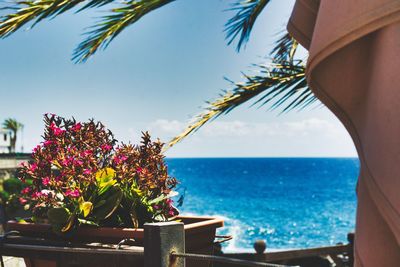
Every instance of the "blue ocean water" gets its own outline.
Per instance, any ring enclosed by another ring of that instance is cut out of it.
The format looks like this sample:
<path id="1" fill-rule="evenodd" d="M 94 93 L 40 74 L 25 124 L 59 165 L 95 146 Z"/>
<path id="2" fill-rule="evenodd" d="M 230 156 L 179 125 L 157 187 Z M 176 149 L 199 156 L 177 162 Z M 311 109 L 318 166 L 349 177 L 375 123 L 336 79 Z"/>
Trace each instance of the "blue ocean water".
<path id="1" fill-rule="evenodd" d="M 180 193 L 186 191 L 183 205 L 180 209 L 182 214 L 203 215 L 217 215 L 224 218 L 226 225 L 218 234 L 231 234 L 235 238 L 224 246 L 226 251 L 242 251 L 252 249 L 253 242 L 258 239 L 266 239 L 268 248 L 275 249 L 310 247 L 336 244 L 340 242 L 347 242 L 347 233 L 354 230 L 355 221 L 356 199 L 355 189 L 359 168 L 358 159 L 350 158 L 196 158 L 192 159 L 167 159 L 170 174 L 178 178 L 180 182 Z"/>

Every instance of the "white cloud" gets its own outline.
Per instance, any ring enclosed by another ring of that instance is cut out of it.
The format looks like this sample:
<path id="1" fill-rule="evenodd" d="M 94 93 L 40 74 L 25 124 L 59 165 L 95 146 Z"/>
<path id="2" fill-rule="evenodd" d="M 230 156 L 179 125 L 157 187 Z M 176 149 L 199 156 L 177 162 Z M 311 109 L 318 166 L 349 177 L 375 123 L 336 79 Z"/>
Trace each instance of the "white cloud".
<path id="1" fill-rule="evenodd" d="M 183 131 L 186 125 L 182 122 L 175 120 L 174 120 L 159 119 L 149 124 L 149 127 L 148 127 L 151 132 L 158 132 L 162 134 L 174 135 L 178 134 L 182 131 Z"/>
<path id="2" fill-rule="evenodd" d="M 196 135 L 209 138 L 220 137 L 250 137 L 293 136 L 307 136 L 319 133 L 320 135 L 332 138 L 346 136 L 347 134 L 342 126 L 329 121 L 317 118 L 304 119 L 306 120 L 287 122 L 264 122 L 250 123 L 238 120 L 232 121 L 215 121 L 206 125 L 197 132 Z M 173 136 L 178 134 L 183 131 L 187 124 L 183 122 L 175 120 L 158 119 L 148 125 L 151 132 L 156 133 L 162 136 Z"/>
<path id="3" fill-rule="evenodd" d="M 204 126 L 200 130 L 183 141 L 167 152 L 169 156 L 189 157 L 208 156 L 300 156 L 356 156 L 354 147 L 350 137 L 344 128 L 337 119 L 330 120 L 322 118 L 313 117 L 299 120 L 287 120 L 268 122 L 248 122 L 240 120 L 229 121 L 219 120 L 214 121 Z M 148 126 L 143 129 L 148 129 L 153 137 L 157 137 L 166 142 L 183 131 L 188 124 L 183 121 L 163 119 L 158 119 L 146 125 Z M 129 130 L 131 137 L 140 135 L 140 131 L 135 131 L 133 128 Z"/>

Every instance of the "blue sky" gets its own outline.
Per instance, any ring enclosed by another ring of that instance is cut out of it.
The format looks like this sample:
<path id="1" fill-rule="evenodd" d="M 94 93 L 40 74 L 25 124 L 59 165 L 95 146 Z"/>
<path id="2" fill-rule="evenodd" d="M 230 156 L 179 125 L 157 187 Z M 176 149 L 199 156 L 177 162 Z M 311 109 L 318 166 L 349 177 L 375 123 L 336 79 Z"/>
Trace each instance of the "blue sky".
<path id="1" fill-rule="evenodd" d="M 225 11 L 233 1 L 206 0 L 178 0 L 148 15 L 117 37 L 105 51 L 100 52 L 87 63 L 76 65 L 70 60 L 73 49 L 82 40 L 85 27 L 90 26 L 103 13 L 91 11 L 74 15 L 70 13 L 39 24 L 31 30 L 22 30 L 8 38 L 0 41 L 0 91 L 1 95 L 0 120 L 10 117 L 14 117 L 25 124 L 21 145 L 28 151 L 40 141 L 43 128 L 42 115 L 47 112 L 84 120 L 92 117 L 105 123 L 119 140 L 137 142 L 142 130 L 150 130 L 152 135 L 166 141 L 181 131 L 191 117 L 199 113 L 205 101 L 217 97 L 221 90 L 231 86 L 222 77 L 238 81 L 242 80 L 241 71 L 252 72 L 251 63 L 262 63 L 275 39 L 275 34 L 284 28 L 294 1 L 273 1 L 257 22 L 245 50 L 236 53 L 234 46 L 227 46 L 224 39 L 223 24 L 234 14 Z M 167 152 L 169 157 L 248 157 L 277 156 L 281 157 L 300 156 L 317 157 L 356 156 L 352 141 L 338 120 L 325 108 L 312 109 L 278 116 L 278 112 L 269 112 L 264 108 L 256 109 L 245 105 L 216 120 Z"/>

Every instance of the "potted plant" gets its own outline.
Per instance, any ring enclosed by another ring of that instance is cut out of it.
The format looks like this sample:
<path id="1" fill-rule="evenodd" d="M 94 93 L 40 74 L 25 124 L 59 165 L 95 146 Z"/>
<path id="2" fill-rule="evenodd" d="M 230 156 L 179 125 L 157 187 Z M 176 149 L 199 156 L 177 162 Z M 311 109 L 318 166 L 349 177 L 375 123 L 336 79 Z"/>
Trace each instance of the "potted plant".
<path id="1" fill-rule="evenodd" d="M 20 204 L 33 215 L 30 219 L 8 222 L 8 230 L 17 230 L 24 235 L 45 237 L 51 240 L 66 240 L 74 242 L 98 242 L 115 243 L 127 238 L 133 238 L 138 246 L 143 244 L 143 223 L 176 220 L 182 220 L 185 224 L 185 229 L 188 251 L 210 252 L 215 234 L 215 229 L 222 226 L 223 221 L 213 218 L 180 217 L 171 197 L 175 195 L 176 179 L 169 176 L 162 152 L 163 145 L 159 140 L 152 141 L 148 132 L 143 133 L 141 143 L 137 145 L 118 143 L 111 132 L 102 123 L 91 120 L 87 122 L 78 122 L 73 119 L 66 119 L 50 113 L 44 116 L 45 130 L 42 143 L 33 150 L 31 163 L 23 165 L 19 177 L 25 185 L 19 198 Z M 38 266 L 38 261 L 29 261 Z"/>

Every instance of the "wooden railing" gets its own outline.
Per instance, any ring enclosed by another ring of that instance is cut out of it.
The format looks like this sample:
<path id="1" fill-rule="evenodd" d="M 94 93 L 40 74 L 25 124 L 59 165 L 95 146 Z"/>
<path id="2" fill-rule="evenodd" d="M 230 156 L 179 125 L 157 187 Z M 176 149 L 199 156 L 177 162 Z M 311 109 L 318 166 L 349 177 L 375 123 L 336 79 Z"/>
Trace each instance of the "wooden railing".
<path id="1" fill-rule="evenodd" d="M 349 244 L 317 248 L 269 252 L 265 253 L 260 247 L 255 246 L 257 253 L 244 253 L 230 254 L 216 253 L 219 255 L 206 255 L 189 253 L 185 253 L 185 235 L 183 223 L 175 222 L 167 223 L 152 223 L 144 225 L 144 247 L 124 245 L 86 244 L 68 244 L 37 238 L 28 238 L 21 236 L 16 231 L 0 237 L 0 255 L 57 261 L 57 266 L 104 266 L 99 264 L 103 261 L 115 258 L 116 266 L 173 267 L 184 267 L 187 259 L 204 263 L 196 266 L 209 266 L 210 261 L 214 267 L 239 265 L 244 266 L 276 267 L 301 266 L 335 266 L 339 267 L 352 266 L 352 236 Z M 331 258 L 332 265 L 301 265 L 301 260 L 319 257 Z M 340 257 L 349 257 L 345 260 L 339 261 Z M 267 247 L 257 242 L 262 247 Z"/>
<path id="2" fill-rule="evenodd" d="M 254 243 L 255 253 L 223 253 L 220 246 L 215 247 L 215 253 L 221 256 L 255 261 L 268 262 L 293 265 L 310 266 L 319 266 L 352 267 L 354 262 L 353 255 L 354 233 L 349 233 L 347 238 L 348 240 L 348 244 L 341 244 L 330 246 L 312 248 L 302 249 L 284 250 L 280 251 L 266 252 L 266 242 L 259 240 Z M 220 267 L 225 265 L 216 265 Z"/>

